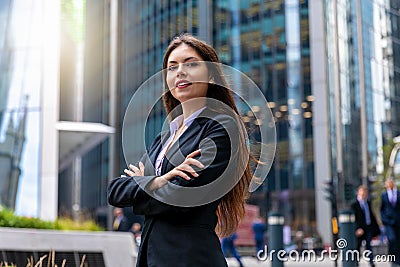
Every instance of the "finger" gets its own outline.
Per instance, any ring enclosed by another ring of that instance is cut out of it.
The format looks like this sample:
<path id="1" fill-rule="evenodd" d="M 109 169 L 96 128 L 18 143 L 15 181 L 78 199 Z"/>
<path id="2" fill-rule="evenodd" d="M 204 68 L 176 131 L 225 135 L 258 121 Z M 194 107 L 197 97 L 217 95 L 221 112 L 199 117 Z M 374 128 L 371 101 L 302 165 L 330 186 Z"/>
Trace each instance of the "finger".
<path id="1" fill-rule="evenodd" d="M 197 177 L 199 176 L 195 170 L 189 165 L 186 164 L 182 164 L 180 165 L 175 169 L 177 169 L 181 171 L 188 172 L 194 176 Z"/>
<path id="2" fill-rule="evenodd" d="M 184 172 L 180 170 L 175 168 L 175 169 L 170 172 L 172 172 L 174 176 L 179 176 L 186 180 L 191 180 L 191 178 Z"/>
<path id="3" fill-rule="evenodd" d="M 199 149 L 197 150 L 192 152 L 188 155 L 187 155 L 186 159 L 189 158 L 191 158 L 195 156 L 200 154 L 201 153 L 201 149 Z"/>
<path id="4" fill-rule="evenodd" d="M 124 169 L 124 173 L 128 174 L 127 175 L 132 177 L 133 175 L 134 177 L 134 173 L 131 171 L 127 169 Z"/>
<path id="5" fill-rule="evenodd" d="M 201 162 L 196 159 L 190 158 L 186 159 L 183 163 L 193 165 L 198 167 L 199 168 L 203 168 L 205 167 Z"/>
<path id="6" fill-rule="evenodd" d="M 135 166 L 131 164 L 130 163 L 129 168 L 135 172 L 135 173 L 140 172 L 140 169 Z"/>
<path id="7" fill-rule="evenodd" d="M 144 174 L 144 170 L 145 168 L 143 163 L 141 162 L 139 162 L 139 166 L 142 176 Z"/>

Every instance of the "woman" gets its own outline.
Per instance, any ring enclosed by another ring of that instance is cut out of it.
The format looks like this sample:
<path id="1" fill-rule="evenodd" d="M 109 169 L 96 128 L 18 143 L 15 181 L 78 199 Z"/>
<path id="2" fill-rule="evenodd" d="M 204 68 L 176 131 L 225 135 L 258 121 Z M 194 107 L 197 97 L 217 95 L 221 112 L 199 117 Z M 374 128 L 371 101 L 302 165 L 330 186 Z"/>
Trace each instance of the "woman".
<path id="1" fill-rule="evenodd" d="M 244 205 L 251 177 L 245 135 L 234 101 L 232 92 L 228 89 L 220 68 L 216 52 L 212 47 L 188 34 L 184 34 L 173 39 L 164 54 L 163 65 L 166 90 L 163 99 L 170 123 L 170 132 L 165 139 L 160 133 L 137 167 L 132 165 L 124 171 L 129 177 L 118 177 L 111 182 L 108 189 L 108 199 L 110 204 L 117 207 L 132 206 L 135 213 L 145 215 L 141 246 L 139 250 L 137 266 L 192 266 L 215 266 L 227 266 L 217 235 L 226 236 L 233 234 L 245 212 Z M 234 181 L 229 191 L 212 201 L 195 206 L 165 204 L 161 198 L 155 197 L 157 193 L 172 185 L 196 189 L 222 179 Z M 145 181 L 145 185 L 138 186 L 138 181 Z M 226 169 L 230 170 L 226 176 Z M 182 154 L 184 158 L 177 157 Z"/>

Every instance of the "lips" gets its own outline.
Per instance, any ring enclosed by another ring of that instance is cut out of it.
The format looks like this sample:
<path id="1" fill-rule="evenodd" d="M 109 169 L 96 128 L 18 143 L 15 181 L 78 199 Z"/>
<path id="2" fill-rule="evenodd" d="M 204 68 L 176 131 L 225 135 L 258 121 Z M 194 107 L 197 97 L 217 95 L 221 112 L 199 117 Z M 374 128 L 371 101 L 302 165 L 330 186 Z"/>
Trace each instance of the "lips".
<path id="1" fill-rule="evenodd" d="M 187 87 L 191 85 L 192 83 L 186 80 L 180 80 L 176 82 L 176 85 L 175 83 L 176 88 L 182 89 Z"/>

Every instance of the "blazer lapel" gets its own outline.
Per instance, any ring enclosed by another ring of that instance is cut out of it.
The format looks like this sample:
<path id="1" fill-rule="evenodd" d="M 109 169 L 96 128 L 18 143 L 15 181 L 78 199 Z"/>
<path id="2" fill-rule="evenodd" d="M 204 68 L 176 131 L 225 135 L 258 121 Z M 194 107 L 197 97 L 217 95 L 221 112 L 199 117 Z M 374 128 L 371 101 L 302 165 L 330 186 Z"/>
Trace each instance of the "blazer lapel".
<path id="1" fill-rule="evenodd" d="M 389 198 L 389 195 L 387 191 L 385 193 L 385 197 L 388 204 L 391 205 Z"/>
<path id="2" fill-rule="evenodd" d="M 164 160 L 163 159 L 162 169 L 162 173 L 166 173 L 167 164 L 170 160 L 166 160 L 167 159 L 171 159 L 172 156 L 183 146 L 194 136 L 200 131 L 201 127 L 196 118 L 189 127 L 183 133 L 175 143 L 174 143 L 166 154 L 166 159 Z"/>
<path id="3" fill-rule="evenodd" d="M 210 118 L 212 118 L 215 114 L 216 113 L 208 108 L 206 108 L 194 119 L 192 123 L 183 133 L 175 143 L 174 143 L 166 154 L 166 159 L 170 159 L 177 151 L 189 141 L 193 138 L 192 137 L 199 133 L 202 127 L 202 124 Z M 163 160 L 162 167 L 162 173 L 165 173 L 167 170 L 167 166 L 168 160 Z M 166 137 L 163 141 L 165 142 L 168 138 L 168 136 L 166 136 Z M 192 152 L 194 151 L 189 151 Z"/>
<path id="4" fill-rule="evenodd" d="M 158 140 L 156 146 L 155 144 L 155 149 L 149 150 L 148 153 L 148 160 L 149 160 L 148 164 L 149 165 L 145 164 L 145 175 L 154 175 L 155 173 L 155 166 L 156 160 L 162 148 L 163 143 L 167 140 L 169 136 L 169 132 L 162 132 L 161 135 L 160 139 Z"/>
<path id="5" fill-rule="evenodd" d="M 177 150 L 187 142 L 194 136 L 199 133 L 202 127 L 202 124 L 211 117 L 214 113 L 210 110 L 206 108 L 194 119 L 192 123 L 180 137 L 178 140 L 180 142 L 175 142 L 171 148 L 167 153 L 167 154 L 171 153 L 171 155 L 172 155 L 177 152 Z"/>

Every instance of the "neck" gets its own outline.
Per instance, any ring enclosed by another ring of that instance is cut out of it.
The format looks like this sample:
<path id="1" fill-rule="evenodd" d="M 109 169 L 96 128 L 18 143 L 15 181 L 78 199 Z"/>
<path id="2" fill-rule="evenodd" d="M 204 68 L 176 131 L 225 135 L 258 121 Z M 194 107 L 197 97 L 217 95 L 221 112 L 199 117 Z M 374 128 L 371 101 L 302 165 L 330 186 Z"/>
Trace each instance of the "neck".
<path id="1" fill-rule="evenodd" d="M 202 108 L 206 105 L 206 100 L 205 98 L 201 98 L 203 99 L 193 100 L 187 101 L 182 103 L 183 118 L 185 119 L 198 110 Z"/>

